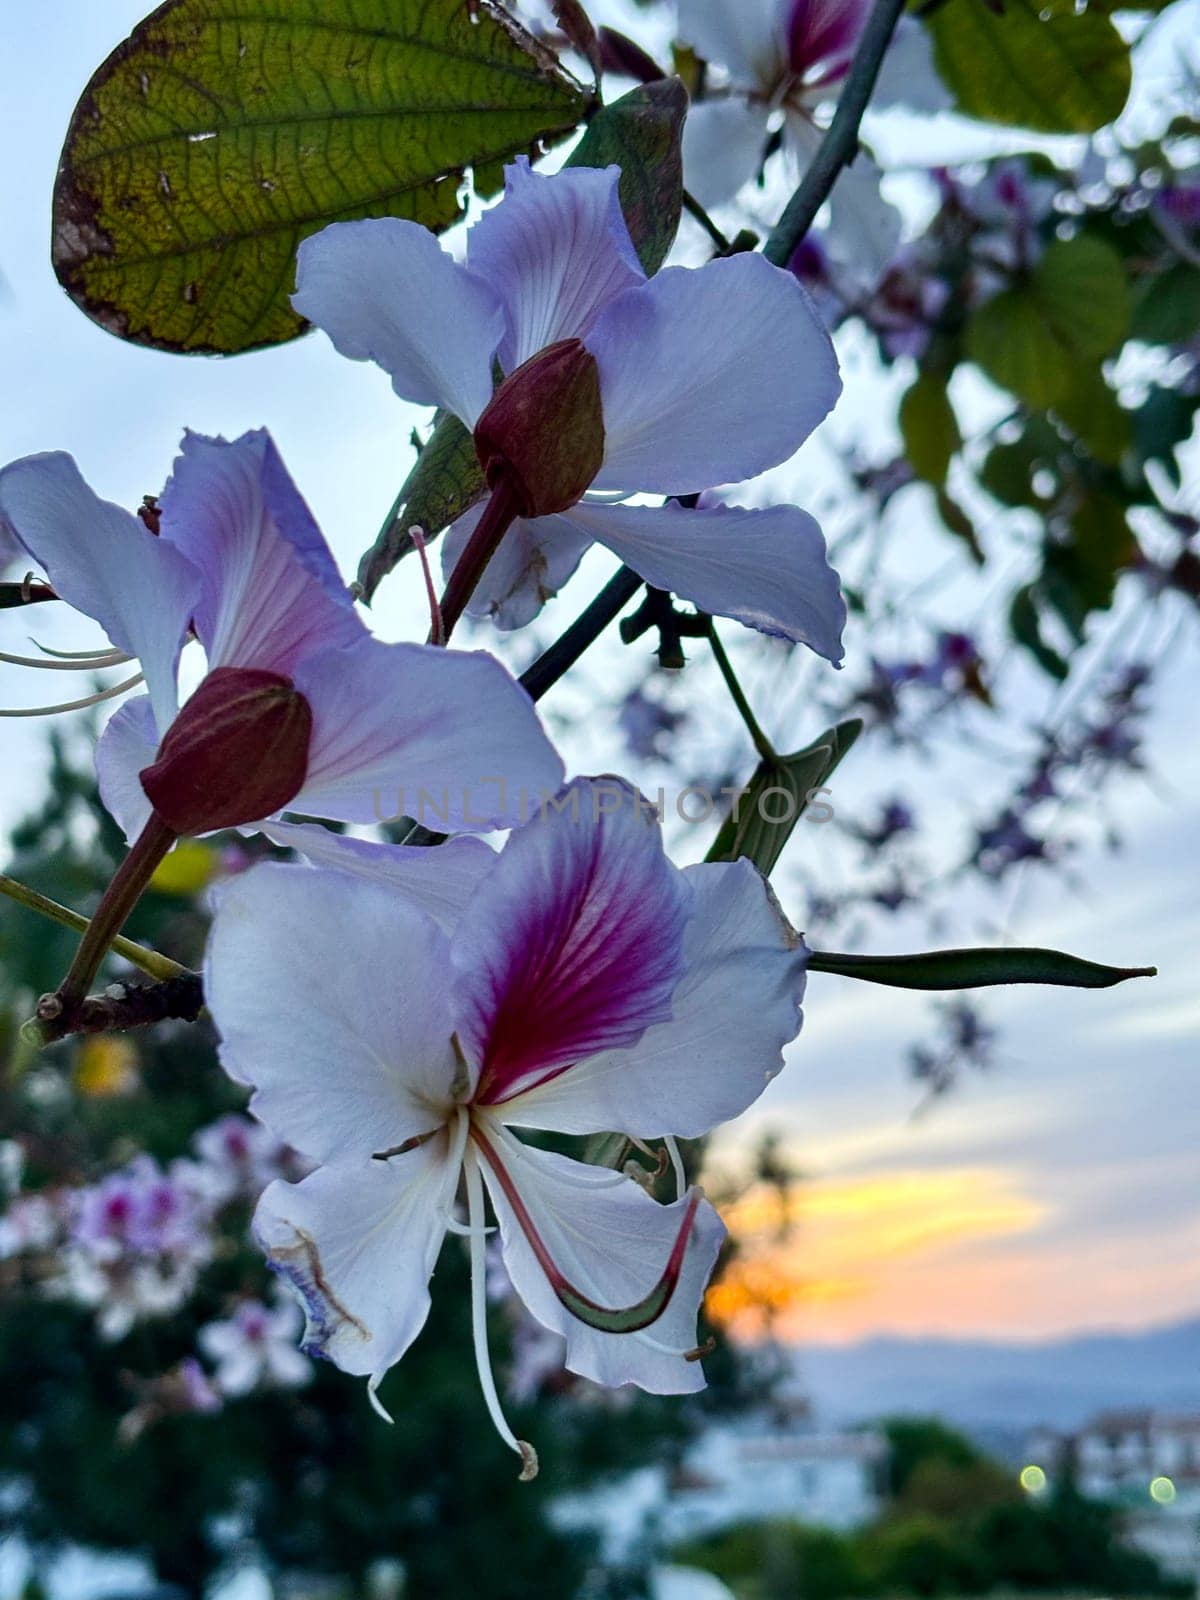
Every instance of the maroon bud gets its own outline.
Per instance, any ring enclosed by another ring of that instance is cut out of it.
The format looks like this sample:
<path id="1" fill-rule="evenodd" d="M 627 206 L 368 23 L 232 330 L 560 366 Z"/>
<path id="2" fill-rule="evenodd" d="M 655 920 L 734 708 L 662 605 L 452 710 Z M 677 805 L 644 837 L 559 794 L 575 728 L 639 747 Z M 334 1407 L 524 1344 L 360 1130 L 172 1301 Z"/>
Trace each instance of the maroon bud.
<path id="1" fill-rule="evenodd" d="M 211 671 L 168 730 L 154 764 L 140 772 L 141 783 L 158 816 L 178 835 L 194 835 L 258 821 L 282 809 L 300 791 L 307 773 L 312 725 L 311 706 L 286 677 L 260 669 L 222 667 Z"/>
<path id="2" fill-rule="evenodd" d="M 577 338 L 551 344 L 519 367 L 502 382 L 478 421 L 474 435 L 476 450 L 489 485 L 494 488 L 504 477 L 523 517 L 537 517 L 563 512 L 578 503 L 602 467 L 605 440 L 598 367 L 594 357 Z"/>

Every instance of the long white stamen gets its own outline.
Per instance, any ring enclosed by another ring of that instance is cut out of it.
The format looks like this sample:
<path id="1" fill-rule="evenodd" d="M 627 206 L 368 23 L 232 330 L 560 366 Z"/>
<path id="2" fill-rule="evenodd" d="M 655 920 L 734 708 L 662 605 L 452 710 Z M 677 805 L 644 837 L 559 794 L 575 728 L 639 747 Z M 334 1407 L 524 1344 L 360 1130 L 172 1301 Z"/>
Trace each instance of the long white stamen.
<path id="1" fill-rule="evenodd" d="M 698 1360 L 715 1348 L 715 1339 L 710 1337 L 703 1345 L 686 1348 L 669 1346 L 656 1339 L 645 1330 L 637 1330 L 630 1336 L 657 1352 L 668 1356 L 680 1358 L 690 1362 Z"/>
<path id="2" fill-rule="evenodd" d="M 677 1200 L 682 1200 L 687 1192 L 687 1182 L 685 1170 L 678 1144 L 674 1136 L 666 1135 L 663 1140 L 669 1155 L 676 1179 L 677 1195 Z"/>
<path id="3" fill-rule="evenodd" d="M 469 1238 L 473 1237 L 474 1230 L 469 1223 L 464 1223 L 453 1217 L 449 1217 L 446 1223 L 447 1231 L 457 1236 Z M 497 1231 L 493 1225 L 483 1228 L 485 1238 L 493 1234 Z"/>
<path id="4" fill-rule="evenodd" d="M 49 656 L 59 660 L 86 660 L 108 654 L 119 656 L 124 660 L 133 660 L 132 656 L 124 655 L 113 646 L 107 651 L 102 651 L 95 648 L 73 652 L 57 650 L 44 644 L 33 636 L 29 635 L 30 641 L 43 656 Z"/>
<path id="5" fill-rule="evenodd" d="M 531 1481 L 538 1473 L 538 1456 L 531 1445 L 516 1438 L 503 1414 L 491 1366 L 487 1336 L 486 1267 L 483 1186 L 475 1151 L 467 1148 L 464 1161 L 470 1231 L 472 1330 L 480 1385 L 494 1425 L 501 1438 L 523 1461 L 519 1481 Z"/>
<path id="6" fill-rule="evenodd" d="M 119 684 L 88 697 L 55 705 L 21 709 L 0 708 L 0 718 L 25 718 L 60 714 L 88 708 L 118 696 L 144 682 L 144 674 L 140 673 Z"/>
<path id="7" fill-rule="evenodd" d="M 489 1136 L 495 1142 L 506 1147 L 512 1157 L 519 1161 L 526 1159 L 526 1148 L 507 1126 L 493 1122 L 489 1127 Z M 599 1188 L 624 1184 L 629 1181 L 623 1169 L 610 1169 L 597 1164 L 589 1164 L 596 1176 L 591 1182 L 590 1187 Z"/>
<path id="8" fill-rule="evenodd" d="M 76 671 L 99 670 L 128 663 L 134 658 L 123 652 L 113 650 L 100 654 L 87 653 L 61 655 L 56 652 L 49 652 L 53 659 L 42 657 L 29 657 L 0 651 L 0 662 L 39 670 L 62 671 Z"/>

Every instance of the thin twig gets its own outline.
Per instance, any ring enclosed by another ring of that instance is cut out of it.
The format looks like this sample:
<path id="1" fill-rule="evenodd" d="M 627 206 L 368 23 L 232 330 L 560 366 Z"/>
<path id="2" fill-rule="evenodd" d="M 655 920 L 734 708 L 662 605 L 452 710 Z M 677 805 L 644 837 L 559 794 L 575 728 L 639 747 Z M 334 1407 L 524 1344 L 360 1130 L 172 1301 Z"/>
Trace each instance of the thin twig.
<path id="1" fill-rule="evenodd" d="M 86 933 L 90 925 L 89 918 L 64 906 L 6 875 L 0 875 L 0 894 L 61 925 L 82 934 Z M 110 946 L 113 951 L 157 980 L 167 981 L 187 975 L 188 969 L 167 957 L 123 937 L 116 937 Z"/>
<path id="2" fill-rule="evenodd" d="M 765 257 L 778 267 L 785 267 L 831 192 L 841 171 L 857 154 L 859 129 L 874 88 L 883 59 L 905 5 L 905 0 L 876 0 L 845 82 L 832 123 L 802 181 L 764 247 Z"/>
<path id="3" fill-rule="evenodd" d="M 758 722 L 727 654 L 717 634 L 714 622 L 711 616 L 708 620 L 707 635 L 714 658 L 744 724 L 761 759 L 776 764 L 779 757 Z"/>

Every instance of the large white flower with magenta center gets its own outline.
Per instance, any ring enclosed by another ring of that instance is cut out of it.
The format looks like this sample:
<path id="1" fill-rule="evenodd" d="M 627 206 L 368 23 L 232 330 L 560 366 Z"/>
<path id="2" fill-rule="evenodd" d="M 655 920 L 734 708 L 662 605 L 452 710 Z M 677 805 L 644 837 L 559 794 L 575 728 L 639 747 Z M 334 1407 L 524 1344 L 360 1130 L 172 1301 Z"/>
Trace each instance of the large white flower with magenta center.
<path id="1" fill-rule="evenodd" d="M 690 192 L 707 207 L 730 200 L 758 172 L 766 152 L 772 118 L 781 112 L 784 143 L 801 171 L 809 164 L 823 136 L 814 114 L 840 93 L 871 10 L 870 0 L 678 0 L 678 32 L 703 60 L 727 74 L 727 88 L 691 106 L 683 133 L 684 178 Z M 880 172 L 868 156 L 862 152 L 838 178 L 831 199 L 830 244 L 834 255 L 859 279 L 874 283 L 899 246 L 900 218 L 879 193 Z M 944 108 L 950 100 L 936 73 L 927 35 L 916 20 L 902 17 L 884 60 L 870 105 L 878 109 L 898 105 L 928 113 Z"/>
<path id="2" fill-rule="evenodd" d="M 499 1222 L 505 1263 L 514 1288 L 536 1319 L 565 1338 L 567 1366 L 594 1381 L 672 1394 L 702 1388 L 695 1316 L 725 1230 L 698 1190 L 661 1205 L 628 1176 L 523 1143 L 515 1127 L 578 1135 L 617 1131 L 639 1141 L 700 1136 L 747 1108 L 782 1065 L 782 1047 L 798 1033 L 806 953 L 748 861 L 677 869 L 667 860 L 650 806 L 618 780 L 578 780 L 506 842 L 450 919 L 367 877 L 366 851 L 386 862 L 388 847 L 347 843 L 351 871 L 264 865 L 220 888 L 205 984 L 227 1070 L 254 1088 L 253 1110 L 268 1126 L 320 1166 L 298 1185 L 276 1181 L 261 1198 L 254 1227 L 274 1266 L 296 1286 L 308 1314 L 307 1347 L 376 1385 L 416 1338 L 429 1310 L 429 1280 L 464 1185 L 471 1251 L 475 1340 L 484 1393 L 502 1437 L 528 1459 L 500 1413 L 487 1355 L 484 1323 L 485 1187 Z"/>
<path id="3" fill-rule="evenodd" d="M 504 375 L 561 341 L 579 340 L 596 363 L 603 420 L 603 457 L 586 497 L 560 514 L 518 519 L 494 554 L 468 609 L 510 628 L 526 623 L 570 575 L 592 540 L 606 546 L 649 583 L 678 594 L 702 608 L 805 643 L 837 662 L 845 610 L 816 522 L 795 506 L 703 509 L 623 504 L 635 494 L 685 496 L 751 478 L 789 458 L 833 406 L 841 387 L 831 341 L 808 297 L 791 275 L 750 253 L 691 269 L 670 268 L 647 280 L 628 232 L 618 198 L 619 169 L 569 169 L 547 178 L 522 160 L 506 170 L 506 195 L 470 232 L 465 266 L 455 261 L 428 231 L 411 222 L 383 219 L 335 224 L 300 245 L 295 305 L 348 357 L 373 360 L 390 374 L 397 395 L 451 412 L 472 430 L 492 398 L 496 365 Z M 453 570 L 482 513 L 477 507 L 460 519 L 444 542 L 447 573 Z"/>
<path id="4" fill-rule="evenodd" d="M 0 520 L 46 574 L 57 596 L 101 625 L 115 649 L 88 661 L 56 661 L 54 668 L 108 666 L 136 660 L 140 677 L 149 692 L 126 703 L 106 725 L 96 757 L 102 799 L 132 840 L 144 830 L 153 809 L 141 777 L 154 763 L 180 714 L 179 665 L 186 642 L 197 639 L 207 656 L 207 683 L 270 679 L 303 699 L 312 727 L 295 792 L 284 801 L 299 813 L 366 823 L 402 810 L 401 797 L 428 793 L 444 828 L 468 831 L 511 824 L 520 814 L 515 796 L 558 787 L 563 771 L 527 696 L 492 656 L 406 644 L 385 644 L 372 637 L 358 616 L 324 538 L 265 431 L 230 442 L 187 433 L 170 481 L 146 521 L 94 495 L 67 454 L 29 456 L 0 471 Z M 264 820 L 253 812 L 232 819 L 249 825 Z"/>

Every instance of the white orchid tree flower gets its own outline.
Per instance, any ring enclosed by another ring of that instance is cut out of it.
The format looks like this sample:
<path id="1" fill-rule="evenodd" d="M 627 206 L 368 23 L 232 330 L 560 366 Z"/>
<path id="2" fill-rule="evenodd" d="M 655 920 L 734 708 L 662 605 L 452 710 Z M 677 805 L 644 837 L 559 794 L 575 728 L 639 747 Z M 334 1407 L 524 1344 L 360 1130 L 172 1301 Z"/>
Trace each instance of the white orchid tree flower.
<path id="1" fill-rule="evenodd" d="M 627 503 L 634 495 L 686 496 L 749 479 L 789 458 L 830 410 L 841 388 L 829 334 L 794 278 L 753 253 L 645 277 L 620 208 L 617 167 L 536 174 L 523 159 L 506 169 L 506 195 L 469 233 L 465 266 L 455 261 L 426 229 L 408 221 L 380 219 L 334 224 L 300 245 L 295 308 L 325 331 L 341 354 L 381 365 L 401 398 L 443 408 L 474 431 L 481 458 L 502 470 L 522 451 L 522 487 L 531 492 L 490 559 L 466 609 L 508 628 L 523 625 L 566 582 L 593 540 L 607 547 L 644 579 L 713 612 L 808 645 L 834 662 L 840 660 L 844 607 L 817 523 L 798 507 L 696 509 Z M 496 497 L 457 521 L 443 542 L 446 573 L 453 579 Z M 555 471 L 554 496 L 532 482 Z M 506 378 L 493 396 L 495 366 Z"/>
<path id="2" fill-rule="evenodd" d="M 773 123 L 781 117 L 784 144 L 799 173 L 809 165 L 823 136 L 816 114 L 838 96 L 871 10 L 870 0 L 678 0 L 678 35 L 710 66 L 723 73 L 727 82 L 690 108 L 683 132 L 684 183 L 700 204 L 711 208 L 731 200 L 760 170 Z M 879 280 L 900 244 L 900 216 L 880 195 L 880 171 L 867 153 L 863 152 L 839 176 L 831 195 L 828 245 L 835 260 L 867 288 Z M 931 113 L 946 108 L 950 99 L 935 70 L 928 36 L 916 20 L 902 17 L 883 63 L 871 103 L 873 110 L 896 106 Z"/>
<path id="3" fill-rule="evenodd" d="M 485 1188 L 499 1223 L 504 1262 L 515 1291 L 538 1322 L 566 1339 L 566 1366 L 594 1382 L 679 1394 L 703 1387 L 695 1317 L 725 1231 L 713 1207 L 693 1188 L 662 1205 L 628 1176 L 524 1143 L 517 1127 L 575 1136 L 614 1131 L 643 1141 L 700 1137 L 749 1106 L 781 1067 L 783 1048 L 799 1031 L 807 952 L 749 861 L 676 869 L 665 856 L 653 807 L 618 779 L 578 779 L 509 838 L 448 933 L 414 898 L 363 879 L 361 850 L 354 855 L 357 873 L 265 863 L 219 887 L 205 981 L 227 1071 L 254 1089 L 252 1112 L 319 1167 L 300 1183 L 273 1182 L 259 1202 L 254 1229 L 273 1266 L 296 1287 L 308 1317 L 304 1347 L 369 1380 L 370 1396 L 418 1335 L 430 1306 L 429 1281 L 448 1230 L 469 1233 L 477 1368 L 494 1424 L 531 1475 L 537 1457 L 511 1433 L 498 1400 L 486 1344 Z M 455 1211 L 465 1189 L 466 1230 Z"/>

